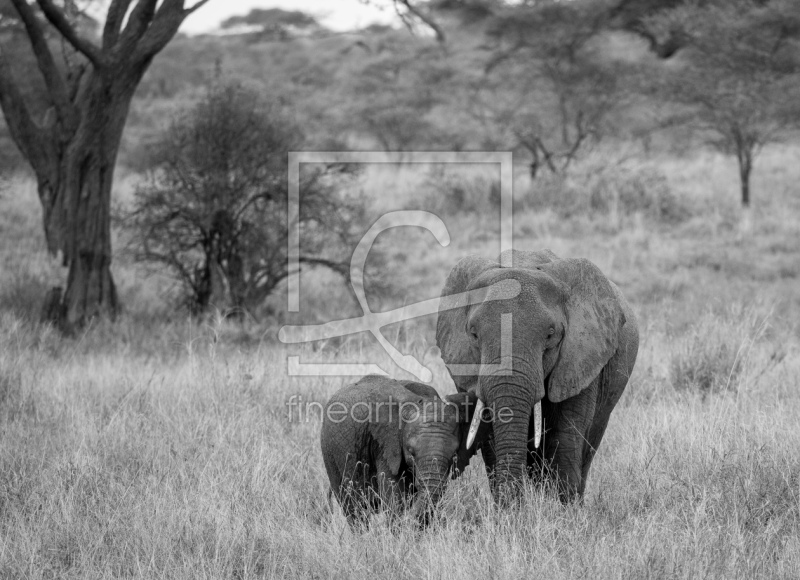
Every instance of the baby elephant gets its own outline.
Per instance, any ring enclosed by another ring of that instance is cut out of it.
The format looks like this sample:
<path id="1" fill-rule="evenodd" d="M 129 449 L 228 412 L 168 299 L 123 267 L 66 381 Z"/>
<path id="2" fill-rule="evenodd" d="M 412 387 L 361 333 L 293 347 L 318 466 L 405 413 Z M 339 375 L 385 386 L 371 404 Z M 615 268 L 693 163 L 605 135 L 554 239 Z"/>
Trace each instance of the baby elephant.
<path id="1" fill-rule="evenodd" d="M 334 394 L 325 408 L 321 433 L 322 453 L 332 492 L 339 502 L 351 526 L 368 523 L 369 512 L 386 509 L 392 514 L 403 510 L 413 503 L 415 512 L 424 526 L 444 491 L 449 474 L 456 478 L 466 467 L 470 456 L 465 444 L 475 400 L 470 393 L 449 395 L 444 402 L 434 389 L 423 384 L 370 375 Z"/>

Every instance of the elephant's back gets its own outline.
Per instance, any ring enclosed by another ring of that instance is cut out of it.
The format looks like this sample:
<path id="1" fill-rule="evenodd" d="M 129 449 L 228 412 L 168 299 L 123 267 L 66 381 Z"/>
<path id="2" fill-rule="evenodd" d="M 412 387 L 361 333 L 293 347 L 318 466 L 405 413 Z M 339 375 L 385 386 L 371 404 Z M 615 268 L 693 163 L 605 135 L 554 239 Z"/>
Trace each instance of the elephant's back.
<path id="1" fill-rule="evenodd" d="M 355 383 L 345 386 L 333 394 L 325 405 L 323 413 L 320 440 L 323 459 L 333 490 L 339 490 L 346 466 L 355 462 L 370 463 L 370 436 L 369 423 L 376 418 L 371 415 L 388 401 L 404 401 L 411 394 L 400 382 L 377 375 L 369 375 Z"/>
<path id="2" fill-rule="evenodd" d="M 368 375 L 357 382 L 343 387 L 331 396 L 325 406 L 326 414 L 324 412 L 323 425 L 328 418 L 329 410 L 334 414 L 343 407 L 347 408 L 349 415 L 351 410 L 357 414 L 360 408 L 370 404 L 393 399 L 399 401 L 405 400 L 409 395 L 409 390 L 399 381 L 378 375 Z"/>

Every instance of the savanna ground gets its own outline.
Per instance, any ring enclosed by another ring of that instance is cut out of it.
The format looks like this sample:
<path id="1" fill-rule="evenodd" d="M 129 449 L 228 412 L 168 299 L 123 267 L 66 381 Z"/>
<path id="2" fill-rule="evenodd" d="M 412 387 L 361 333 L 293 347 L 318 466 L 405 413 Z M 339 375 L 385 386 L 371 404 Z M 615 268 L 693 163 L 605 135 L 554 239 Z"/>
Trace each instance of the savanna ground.
<path id="1" fill-rule="evenodd" d="M 276 316 L 268 321 L 191 321 L 169 307 L 170 284 L 161 276 L 146 276 L 120 252 L 114 271 L 126 312 L 116 324 L 97 323 L 79 336 L 66 340 L 36 321 L 44 290 L 59 279 L 58 263 L 45 253 L 34 186 L 22 178 L 6 183 L 0 196 L 0 305 L 0 575 L 10 578 L 134 576 L 176 578 L 268 577 L 357 578 L 646 578 L 797 578 L 800 574 L 800 293 L 800 168 L 796 146 L 765 151 L 755 174 L 754 229 L 748 237 L 739 234 L 736 173 L 731 162 L 710 154 L 648 160 L 667 180 L 641 186 L 666 188 L 673 195 L 664 219 L 618 209 L 615 180 L 596 190 L 613 201 L 604 213 L 525 206 L 515 213 L 515 248 L 549 248 L 562 256 L 587 256 L 621 287 L 639 315 L 642 341 L 635 372 L 611 422 L 592 469 L 584 505 L 562 506 L 551 496 L 530 489 L 522 510 L 505 512 L 494 509 L 480 458 L 449 489 L 438 522 L 421 534 L 410 520 L 392 530 L 378 516 L 367 533 L 353 534 L 335 504 L 331 510 L 326 499 L 327 481 L 319 451 L 319 420 L 289 420 L 285 403 L 293 395 L 321 402 L 350 378 L 287 377 L 286 354 L 299 351 L 276 342 L 277 330 L 286 320 L 284 296 L 275 297 Z M 377 310 L 436 295 L 451 266 L 466 253 L 498 254 L 498 229 L 491 206 L 483 209 L 480 185 L 457 194 L 457 206 L 480 206 L 458 213 L 430 192 L 443 184 L 407 169 L 386 168 L 365 173 L 366 194 L 380 197 L 376 208 L 408 207 L 437 210 L 448 225 L 454 242 L 444 249 L 422 230 L 404 229 L 384 234 L 383 255 L 397 291 L 372 307 Z M 356 314 L 351 295 L 334 276 L 311 272 L 303 277 L 301 319 L 325 320 Z M 453 388 L 432 346 L 435 316 L 384 329 L 389 339 L 434 367 L 435 386 L 444 394 Z M 368 335 L 299 348 L 304 361 L 387 362 Z M 514 192 L 518 198 L 539 195 L 521 177 Z"/>

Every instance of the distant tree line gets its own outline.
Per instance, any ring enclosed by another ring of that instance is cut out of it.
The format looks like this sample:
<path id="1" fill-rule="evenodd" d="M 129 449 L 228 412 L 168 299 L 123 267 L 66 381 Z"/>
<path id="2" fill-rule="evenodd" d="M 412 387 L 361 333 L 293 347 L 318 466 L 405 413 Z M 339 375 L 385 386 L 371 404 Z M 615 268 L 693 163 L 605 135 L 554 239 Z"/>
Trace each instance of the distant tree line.
<path id="1" fill-rule="evenodd" d="M 230 308 L 247 308 L 268 293 L 286 273 L 266 267 L 267 260 L 247 249 L 269 238 L 268 247 L 277 249 L 283 236 L 276 220 L 267 230 L 252 227 L 254 220 L 284 214 L 278 205 L 281 147 L 346 148 L 352 135 L 367 135 L 386 150 L 491 148 L 513 149 L 528 165 L 531 176 L 568 173 L 576 161 L 603 140 L 623 138 L 627 109 L 644 107 L 659 113 L 649 131 L 678 126 L 688 127 L 704 142 L 737 160 L 743 206 L 752 203 L 751 176 L 760 148 L 791 135 L 800 117 L 797 100 L 800 41 L 800 3 L 791 0 L 541 0 L 510 3 L 497 0 L 369 0 L 393 9 L 412 33 L 376 26 L 354 34 L 332 34 L 303 12 L 259 9 L 224 22 L 227 28 L 248 24 L 262 31 L 239 38 L 183 40 L 167 47 L 185 18 L 208 0 L 110 0 L 102 24 L 91 19 L 71 2 L 52 0 L 0 0 L 0 100 L 10 139 L 36 175 L 49 251 L 59 254 L 68 270 L 64 291 L 54 292 L 45 312 L 67 332 L 98 315 L 114 316 L 119 306 L 111 269 L 110 209 L 114 172 L 126 124 L 129 132 L 147 130 L 165 152 L 138 195 L 137 224 L 150 233 L 137 248 L 143 258 L 167 264 L 190 292 L 195 309 L 204 309 L 223 293 Z M 208 82 L 204 72 L 216 64 L 235 76 L 256 78 L 271 104 L 254 104 L 247 92 L 226 93 L 219 86 L 202 98 L 180 96 L 221 119 L 205 127 L 190 112 L 164 134 L 159 98 L 173 99 L 175 79 L 188 78 L 187 94 Z M 231 167 L 243 189 L 222 188 L 221 157 L 207 158 L 189 146 L 186 135 L 206 132 L 209 145 L 231 132 L 248 137 L 247 127 L 273 136 L 264 163 Z M 625 33 L 638 35 L 655 58 L 643 59 L 613 53 L 608 40 Z M 320 215 L 309 218 L 308 227 L 318 227 L 323 217 L 336 217 L 326 208 L 335 189 L 330 176 L 317 175 Z M 349 228 L 343 213 L 341 223 L 327 224 L 317 232 L 324 247 Z M 172 227 L 180 229 L 187 249 L 170 249 L 158 241 Z M 172 202 L 198 213 L 173 219 L 166 209 Z M 175 61 L 159 60 L 162 73 L 152 74 L 151 62 L 162 50 Z M 309 247 L 308 259 L 328 260 L 335 270 L 338 261 Z M 286 121 L 288 109 L 302 122 L 302 129 Z M 225 109 L 225 98 L 240 108 Z M 257 187 L 264 178 L 273 185 Z"/>
<path id="2" fill-rule="evenodd" d="M 413 3 L 389 1 L 415 27 L 430 26 L 439 42 L 457 51 L 458 34 L 439 32 L 455 27 L 483 34 L 482 55 L 470 63 L 481 71 L 466 82 L 461 70 L 438 76 L 439 85 L 426 83 L 424 95 L 443 95 L 452 78 L 459 75 L 469 96 L 466 108 L 480 127 L 487 147 L 511 147 L 527 153 L 532 177 L 544 171 L 563 173 L 579 155 L 613 132 L 616 115 L 625 106 L 642 99 L 661 112 L 651 130 L 681 125 L 689 128 L 710 146 L 736 159 L 739 169 L 742 206 L 751 205 L 751 176 L 757 154 L 766 144 L 787 138 L 800 124 L 800 104 L 795 97 L 800 87 L 800 3 L 790 0 L 576 0 L 543 0 L 510 4 L 494 0 L 435 0 Z M 422 130 L 424 114 L 436 100 L 420 100 L 420 93 L 412 91 L 403 105 L 403 91 L 393 91 L 394 115 L 405 115 L 403 108 L 417 110 L 417 116 L 407 115 L 409 122 L 374 122 L 367 107 L 365 113 L 372 130 L 381 133 L 380 141 L 389 148 L 392 134 L 397 142 L 406 145 Z M 628 31 L 644 38 L 652 52 L 664 60 L 681 58 L 678 65 L 627 62 L 611 58 L 601 50 L 603 38 L 616 31 Z M 385 62 L 385 68 L 410 66 L 405 62 Z M 453 58 L 442 52 L 438 60 L 452 64 Z M 400 74 L 395 71 L 389 84 L 398 85 Z"/>

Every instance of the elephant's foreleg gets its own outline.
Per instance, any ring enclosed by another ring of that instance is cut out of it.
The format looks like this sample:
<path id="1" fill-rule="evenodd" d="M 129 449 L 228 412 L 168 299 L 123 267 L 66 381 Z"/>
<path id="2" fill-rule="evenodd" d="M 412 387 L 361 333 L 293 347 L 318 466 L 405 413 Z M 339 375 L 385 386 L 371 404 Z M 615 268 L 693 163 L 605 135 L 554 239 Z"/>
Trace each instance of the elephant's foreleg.
<path id="1" fill-rule="evenodd" d="M 583 494 L 586 482 L 590 469 L 592 461 L 601 442 L 610 417 L 610 413 L 606 413 L 602 416 L 596 417 L 594 423 L 591 427 L 587 439 L 587 444 L 584 450 L 582 462 L 581 476 L 582 480 L 579 494 Z"/>
<path id="2" fill-rule="evenodd" d="M 579 438 L 568 432 L 551 433 L 548 443 L 548 451 L 552 451 L 552 459 L 545 468 L 558 491 L 559 496 L 562 502 L 568 502 L 580 497 L 583 488 L 582 481 L 582 462 L 583 446 Z"/>
<path id="3" fill-rule="evenodd" d="M 557 417 L 554 428 L 547 430 L 545 444 L 545 456 L 551 459 L 550 464 L 552 476 L 555 481 L 561 500 L 566 502 L 581 498 L 585 487 L 584 474 L 584 466 L 587 450 L 590 446 L 588 436 L 595 417 L 598 382 L 596 379 L 590 386 L 573 398 L 565 400 L 557 406 Z"/>
<path id="4" fill-rule="evenodd" d="M 586 444 L 583 455 L 582 476 L 583 484 L 580 491 L 581 495 L 590 470 L 591 464 L 603 438 L 606 429 L 613 409 L 621 396 L 627 382 L 626 369 L 620 370 L 627 362 L 623 359 L 614 366 L 610 365 L 602 372 L 608 373 L 608 378 L 602 375 L 599 380 L 597 402 L 595 414 L 586 438 Z M 611 363 L 616 362 L 613 357 Z"/>
<path id="5" fill-rule="evenodd" d="M 622 395 L 630 377 L 638 352 L 638 329 L 632 315 L 627 313 L 629 323 L 625 326 L 620 341 L 620 345 L 615 355 L 611 358 L 598 379 L 595 415 L 587 436 L 587 445 L 584 451 L 582 470 L 582 484 L 580 492 L 582 494 L 592 461 L 602 440 L 612 412 Z"/>

